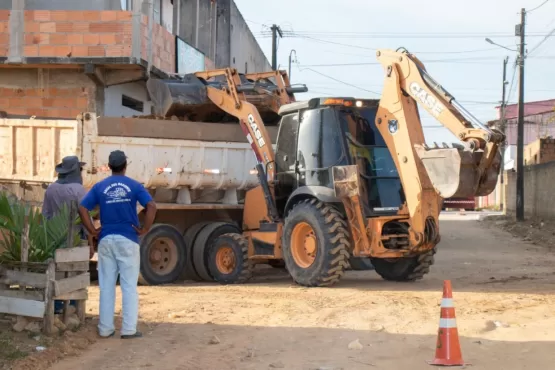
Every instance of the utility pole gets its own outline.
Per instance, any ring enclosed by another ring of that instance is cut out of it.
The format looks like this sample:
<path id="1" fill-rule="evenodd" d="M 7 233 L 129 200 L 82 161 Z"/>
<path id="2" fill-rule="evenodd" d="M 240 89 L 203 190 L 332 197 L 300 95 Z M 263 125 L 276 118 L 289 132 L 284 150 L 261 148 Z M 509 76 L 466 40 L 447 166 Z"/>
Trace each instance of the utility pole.
<path id="1" fill-rule="evenodd" d="M 523 7 L 521 10 L 521 24 L 516 26 L 516 36 L 520 36 L 520 47 L 518 59 L 519 67 L 519 89 L 518 112 L 517 137 L 517 164 L 516 169 L 517 173 L 516 186 L 516 217 L 517 221 L 524 221 L 524 160 L 523 156 L 524 150 L 524 74 L 525 52 L 525 20 L 526 12 Z"/>
<path id="2" fill-rule="evenodd" d="M 282 31 L 280 27 L 275 24 L 273 24 L 271 28 L 272 34 L 272 70 L 276 70 L 277 68 L 277 36 L 283 37 Z"/>
<path id="3" fill-rule="evenodd" d="M 290 51 L 289 58 L 289 66 L 288 75 L 290 82 L 291 80 L 291 70 L 292 58 L 292 54 L 295 53 L 295 62 L 297 62 L 296 59 L 296 51 L 297 50 L 293 49 Z"/>
<path id="4" fill-rule="evenodd" d="M 506 57 L 503 61 L 503 76 L 502 95 L 500 121 L 500 129 L 503 134 L 505 134 L 506 130 L 505 112 L 506 106 L 506 86 L 508 82 L 506 80 L 506 73 L 509 57 Z M 500 210 L 503 211 L 504 209 L 504 199 L 505 195 L 504 186 L 504 173 L 505 153 L 506 147 L 504 141 L 501 145 L 501 154 L 502 158 L 500 166 L 500 187 L 501 191 L 500 204 Z"/>

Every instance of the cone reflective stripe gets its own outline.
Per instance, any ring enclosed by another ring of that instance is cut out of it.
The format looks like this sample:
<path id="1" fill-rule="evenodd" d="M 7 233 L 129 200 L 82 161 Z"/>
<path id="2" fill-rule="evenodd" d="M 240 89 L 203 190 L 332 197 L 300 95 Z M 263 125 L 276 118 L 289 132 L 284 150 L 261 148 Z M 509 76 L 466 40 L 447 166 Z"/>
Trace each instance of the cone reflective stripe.
<path id="1" fill-rule="evenodd" d="M 439 326 L 436 349 L 435 358 L 430 364 L 444 366 L 459 366 L 465 364 L 462 358 L 456 321 L 454 303 L 453 304 L 451 282 L 445 279 L 443 289 L 443 297 L 441 303 L 440 317 Z"/>

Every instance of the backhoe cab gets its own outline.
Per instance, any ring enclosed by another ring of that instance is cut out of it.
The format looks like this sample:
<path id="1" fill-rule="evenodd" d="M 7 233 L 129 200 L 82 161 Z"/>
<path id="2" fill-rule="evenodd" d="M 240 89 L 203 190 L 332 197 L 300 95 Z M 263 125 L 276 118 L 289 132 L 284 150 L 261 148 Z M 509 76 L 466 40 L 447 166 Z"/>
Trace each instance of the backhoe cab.
<path id="1" fill-rule="evenodd" d="M 239 98 L 233 109 L 223 102 L 232 95 L 233 89 L 225 91 L 208 89 L 210 99 L 240 119 L 258 160 L 257 170 L 261 184 L 246 193 L 243 221 L 243 234 L 222 235 L 210 248 L 209 261 L 213 278 L 222 283 L 234 283 L 247 281 L 253 264 L 283 259 L 288 271 L 296 282 L 305 286 L 325 286 L 337 282 L 346 268 L 358 258 L 369 258 L 377 273 L 387 280 L 404 281 L 420 279 L 428 272 L 440 239 L 438 218 L 443 198 L 486 195 L 493 191 L 499 171 L 501 157 L 497 146 L 504 140 L 504 135 L 483 125 L 459 105 L 452 96 L 429 76 L 418 59 L 406 51 L 379 50 L 377 55 L 386 73 L 383 95 L 380 100 L 359 100 L 352 98 L 320 98 L 280 105 L 279 112 L 281 118 L 275 153 L 267 139 L 267 134 L 261 119 L 254 106 Z M 417 103 L 460 138 L 462 142 L 453 147 L 429 148 L 425 144 Z"/>

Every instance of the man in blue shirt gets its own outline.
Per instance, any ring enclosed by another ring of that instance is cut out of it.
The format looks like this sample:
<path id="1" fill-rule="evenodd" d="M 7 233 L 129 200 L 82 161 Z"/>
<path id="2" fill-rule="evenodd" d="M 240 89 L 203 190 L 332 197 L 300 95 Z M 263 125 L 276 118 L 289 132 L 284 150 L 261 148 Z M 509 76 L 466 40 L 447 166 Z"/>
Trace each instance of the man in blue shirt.
<path id="1" fill-rule="evenodd" d="M 123 321 L 121 332 L 121 339 L 136 338 L 142 336 L 141 332 L 137 331 L 138 313 L 138 300 L 137 285 L 140 268 L 140 256 L 139 237 L 148 232 L 154 220 L 156 213 L 156 205 L 152 198 L 143 185 L 125 175 L 127 164 L 127 158 L 123 152 L 118 149 L 110 153 L 108 164 L 112 172 L 111 176 L 95 184 L 81 202 L 79 212 L 84 225 L 90 234 L 98 237 L 98 270 L 100 293 L 99 336 L 104 337 L 110 337 L 115 334 L 114 319 L 116 281 L 119 273 L 122 293 Z M 93 210 L 97 205 L 100 209 L 100 219 L 101 227 L 96 229 L 88 216 L 88 211 Z M 143 228 L 140 226 L 136 210 L 137 202 L 146 208 Z"/>

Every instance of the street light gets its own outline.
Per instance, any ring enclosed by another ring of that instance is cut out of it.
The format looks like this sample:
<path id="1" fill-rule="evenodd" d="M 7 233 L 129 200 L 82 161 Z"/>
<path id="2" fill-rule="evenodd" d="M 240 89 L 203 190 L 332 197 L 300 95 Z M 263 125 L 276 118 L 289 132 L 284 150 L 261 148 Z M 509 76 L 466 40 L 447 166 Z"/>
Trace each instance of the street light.
<path id="1" fill-rule="evenodd" d="M 291 82 L 291 68 L 292 58 L 292 54 L 295 53 L 295 62 L 297 62 L 296 57 L 297 57 L 295 48 L 290 51 L 289 58 L 289 79 Z"/>
<path id="2" fill-rule="evenodd" d="M 491 44 L 505 49 L 514 52 L 518 52 L 517 50 L 511 49 L 502 45 L 496 43 L 489 38 L 485 38 L 485 41 Z"/>

